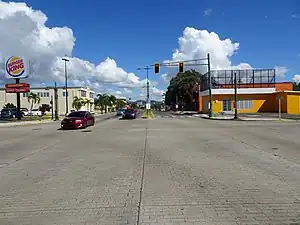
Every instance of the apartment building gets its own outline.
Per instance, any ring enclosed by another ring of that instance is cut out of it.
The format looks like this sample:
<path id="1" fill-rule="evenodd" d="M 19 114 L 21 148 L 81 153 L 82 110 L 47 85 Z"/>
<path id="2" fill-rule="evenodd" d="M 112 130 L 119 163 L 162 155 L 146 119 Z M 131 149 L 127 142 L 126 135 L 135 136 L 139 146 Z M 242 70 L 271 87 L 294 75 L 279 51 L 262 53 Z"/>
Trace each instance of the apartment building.
<path id="1" fill-rule="evenodd" d="M 61 116 L 66 113 L 66 95 L 68 95 L 68 111 L 75 110 L 72 105 L 73 104 L 73 100 L 75 96 L 89 101 L 88 103 L 82 106 L 81 110 L 87 110 L 93 113 L 94 109 L 94 102 L 95 92 L 87 87 L 68 87 L 68 92 L 67 94 L 64 87 L 57 87 L 58 91 L 58 112 Z M 54 87 L 31 87 L 30 92 L 36 93 L 40 98 L 40 104 L 34 104 L 33 108 L 35 109 L 39 108 L 42 104 L 46 104 L 50 105 L 52 99 L 54 103 Z M 0 88 L 0 109 L 4 108 L 4 105 L 8 103 L 13 103 L 15 106 L 17 101 L 15 93 L 6 93 L 4 88 Z M 28 93 L 21 93 L 21 107 L 30 109 L 31 104 L 28 100 Z"/>

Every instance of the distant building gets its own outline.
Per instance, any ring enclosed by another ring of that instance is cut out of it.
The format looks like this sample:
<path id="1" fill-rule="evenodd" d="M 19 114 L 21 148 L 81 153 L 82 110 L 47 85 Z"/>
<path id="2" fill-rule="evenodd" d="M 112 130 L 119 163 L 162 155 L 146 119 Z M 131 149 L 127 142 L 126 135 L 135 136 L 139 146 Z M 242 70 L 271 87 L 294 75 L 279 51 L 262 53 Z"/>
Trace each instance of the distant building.
<path id="1" fill-rule="evenodd" d="M 75 110 L 72 105 L 74 97 L 77 96 L 78 98 L 87 99 L 91 102 L 86 105 L 82 106 L 82 110 L 87 110 L 93 112 L 94 110 L 94 102 L 95 92 L 89 88 L 79 87 L 68 87 L 68 105 L 69 113 L 71 110 Z M 50 105 L 51 99 L 54 103 L 54 87 L 32 87 L 30 91 L 37 94 L 40 98 L 40 104 L 34 104 L 33 108 L 38 109 L 42 104 L 46 104 Z M 16 105 L 16 93 L 6 93 L 4 88 L 0 88 L 0 110 L 8 103 L 12 103 Z M 58 91 L 58 110 L 59 114 L 66 114 L 66 92 L 64 87 L 57 87 Z M 31 105 L 27 98 L 29 93 L 21 93 L 21 107 L 30 109 Z"/>

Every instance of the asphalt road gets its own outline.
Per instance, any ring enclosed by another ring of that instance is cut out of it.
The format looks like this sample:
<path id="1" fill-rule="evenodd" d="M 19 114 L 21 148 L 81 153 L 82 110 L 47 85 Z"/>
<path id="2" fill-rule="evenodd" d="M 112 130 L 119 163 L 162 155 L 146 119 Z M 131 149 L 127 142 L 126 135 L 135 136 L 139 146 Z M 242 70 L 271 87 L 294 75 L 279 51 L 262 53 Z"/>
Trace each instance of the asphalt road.
<path id="1" fill-rule="evenodd" d="M 163 116 L 148 120 L 140 118 L 133 120 L 120 120 L 116 118 L 98 120 L 96 126 L 84 130 L 66 131 L 57 130 L 59 124 L 30 125 L 0 129 L 0 225 L 65 225 L 76 224 L 95 225 L 138 224 L 142 225 L 175 224 L 193 225 L 208 224 L 293 224 L 300 223 L 300 154 L 299 123 L 284 122 L 216 121 L 185 117 L 167 117 L 168 113 L 156 113 Z"/>

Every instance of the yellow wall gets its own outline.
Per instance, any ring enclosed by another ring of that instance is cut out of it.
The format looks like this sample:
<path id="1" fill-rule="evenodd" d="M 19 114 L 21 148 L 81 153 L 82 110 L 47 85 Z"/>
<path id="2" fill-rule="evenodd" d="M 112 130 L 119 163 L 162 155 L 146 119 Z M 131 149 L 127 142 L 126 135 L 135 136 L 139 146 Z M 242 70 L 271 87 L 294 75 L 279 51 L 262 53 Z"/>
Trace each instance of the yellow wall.
<path id="1" fill-rule="evenodd" d="M 252 109 L 239 109 L 238 112 L 241 113 L 245 113 L 268 112 L 278 112 L 279 108 L 279 102 L 278 98 L 281 97 L 281 112 L 291 114 L 300 114 L 300 92 L 279 92 L 275 94 L 258 94 L 238 95 L 238 99 L 243 100 L 252 100 Z M 229 99 L 232 100 L 232 111 L 234 111 L 234 95 L 213 95 L 213 113 L 223 112 L 223 100 Z M 208 113 L 208 109 L 207 104 L 209 101 L 209 96 L 202 96 L 202 108 L 204 113 Z"/>
<path id="2" fill-rule="evenodd" d="M 287 113 L 290 114 L 300 114 L 300 93 L 289 93 L 287 94 L 287 98 L 286 102 L 288 107 L 287 108 Z"/>
<path id="3" fill-rule="evenodd" d="M 252 100 L 252 109 L 239 109 L 238 112 L 243 113 L 267 112 L 276 112 L 276 95 L 274 94 L 249 94 L 247 95 L 238 95 L 238 99 L 243 100 Z M 213 112 L 215 113 L 224 111 L 223 110 L 223 100 L 229 99 L 232 100 L 232 111 L 234 111 L 234 95 L 213 95 Z M 208 96 L 204 96 L 203 99 L 203 112 L 208 112 L 208 108 L 206 106 L 206 102 L 210 101 Z"/>

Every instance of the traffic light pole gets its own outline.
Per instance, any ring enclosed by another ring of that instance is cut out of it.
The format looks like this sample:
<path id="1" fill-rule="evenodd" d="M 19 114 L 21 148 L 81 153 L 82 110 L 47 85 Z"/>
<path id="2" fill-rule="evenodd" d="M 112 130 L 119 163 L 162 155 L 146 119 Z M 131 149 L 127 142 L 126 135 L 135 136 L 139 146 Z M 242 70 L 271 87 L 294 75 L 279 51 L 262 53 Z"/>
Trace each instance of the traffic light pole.
<path id="1" fill-rule="evenodd" d="M 160 64 L 160 62 L 150 66 L 154 66 L 158 72 L 154 72 L 157 73 L 159 73 L 159 66 L 172 67 L 177 66 L 175 67 L 179 67 L 179 72 L 183 72 L 183 67 L 186 66 L 192 66 L 190 67 L 201 65 L 207 66 L 208 72 L 208 80 L 209 85 L 208 89 L 209 93 L 209 116 L 210 118 L 213 117 L 213 106 L 212 87 L 212 81 L 210 63 L 211 65 L 210 59 L 210 55 L 211 54 L 207 53 L 207 57 L 198 59 L 181 61 L 173 61 Z M 202 61 L 206 59 L 207 63 L 198 63 Z"/>

